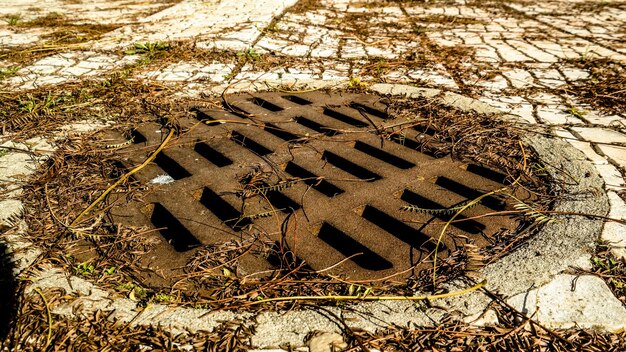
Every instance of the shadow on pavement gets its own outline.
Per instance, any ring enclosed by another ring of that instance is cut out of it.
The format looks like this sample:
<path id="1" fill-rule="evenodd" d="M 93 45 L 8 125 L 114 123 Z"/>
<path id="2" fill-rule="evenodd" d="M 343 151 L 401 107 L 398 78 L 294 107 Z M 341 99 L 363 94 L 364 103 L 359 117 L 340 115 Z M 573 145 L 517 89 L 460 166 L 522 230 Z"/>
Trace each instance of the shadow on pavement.
<path id="1" fill-rule="evenodd" d="M 4 340 L 9 332 L 11 324 L 15 316 L 17 309 L 17 296 L 16 298 L 17 283 L 13 273 L 14 266 L 10 256 L 7 252 L 7 247 L 5 243 L 0 242 L 0 341 Z"/>

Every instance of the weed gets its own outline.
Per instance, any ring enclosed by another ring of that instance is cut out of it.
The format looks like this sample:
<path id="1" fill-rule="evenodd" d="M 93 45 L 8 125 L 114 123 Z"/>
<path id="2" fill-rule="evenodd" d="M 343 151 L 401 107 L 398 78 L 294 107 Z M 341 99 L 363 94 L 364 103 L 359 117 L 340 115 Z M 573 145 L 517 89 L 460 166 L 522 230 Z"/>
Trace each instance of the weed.
<path id="1" fill-rule="evenodd" d="M 137 42 L 132 49 L 127 49 L 124 53 L 128 55 L 137 55 L 135 54 L 144 55 L 154 55 L 159 52 L 169 50 L 170 46 L 168 44 L 160 42 L 149 42 L 141 43 Z"/>
<path id="2" fill-rule="evenodd" d="M 129 295 L 129 298 L 134 301 L 143 301 L 147 298 L 148 294 L 148 292 L 143 288 L 139 286 L 135 286 L 132 290 Z"/>
<path id="3" fill-rule="evenodd" d="M 79 264 L 76 266 L 76 270 L 79 275 L 84 276 L 89 276 L 93 273 L 95 269 L 94 265 L 88 262 L 84 262 L 84 263 Z"/>
<path id="4" fill-rule="evenodd" d="M 597 275 L 605 279 L 605 280 L 615 295 L 622 303 L 626 304 L 626 262 L 622 259 L 618 259 L 611 255 L 608 250 L 609 246 L 605 243 L 599 243 L 598 245 L 596 254 L 590 259 L 592 266 L 592 272 Z"/>
<path id="5" fill-rule="evenodd" d="M 279 31 L 279 27 L 277 22 L 275 21 L 274 21 L 268 25 L 264 30 L 264 32 L 274 33 Z"/>
<path id="6" fill-rule="evenodd" d="M 480 201 L 475 202 L 471 203 L 470 201 L 466 201 L 456 206 L 448 208 L 434 209 L 422 208 L 416 205 L 411 204 L 407 206 L 401 206 L 400 210 L 412 212 L 416 212 L 425 214 L 436 215 L 452 215 L 458 212 L 462 212 L 463 211 L 468 210 L 480 204 Z"/>
<path id="7" fill-rule="evenodd" d="M 50 114 L 52 109 L 61 103 L 65 100 L 65 96 L 56 96 L 51 93 L 53 92 L 48 92 L 48 94 L 41 100 L 34 97 L 30 95 L 27 96 L 27 99 L 23 100 L 20 97 L 19 101 L 18 108 L 20 112 L 26 113 L 38 116 L 42 114 L 46 115 Z"/>
<path id="8" fill-rule="evenodd" d="M 532 206 L 522 201 L 511 195 L 511 197 L 517 202 L 513 206 L 516 210 L 521 211 L 532 220 L 540 224 L 545 224 L 557 221 L 556 219 L 545 214 L 541 210 L 537 210 Z"/>
<path id="9" fill-rule="evenodd" d="M 0 79 L 1 79 L 12 76 L 21 68 L 18 66 L 10 66 L 5 68 L 0 68 Z"/>
<path id="10" fill-rule="evenodd" d="M 155 302 L 162 303 L 170 303 L 175 301 L 176 299 L 173 297 L 167 294 L 163 293 L 158 293 L 154 295 L 153 299 Z"/>
<path id="11" fill-rule="evenodd" d="M 579 109 L 575 107 L 571 107 L 567 109 L 564 111 L 578 118 L 582 118 L 581 119 L 587 114 L 587 112 L 581 109 Z"/>
<path id="12" fill-rule="evenodd" d="M 413 31 L 414 33 L 420 35 L 429 32 L 429 29 L 427 27 L 423 26 L 415 26 L 413 29 Z"/>
<path id="13" fill-rule="evenodd" d="M 619 267 L 619 262 L 613 258 L 609 257 L 605 258 L 595 256 L 591 258 L 592 265 L 596 268 L 606 272 L 609 274 L 613 274 L 615 270 Z"/>
<path id="14" fill-rule="evenodd" d="M 372 293 L 372 288 L 370 287 L 358 284 L 350 284 L 347 291 L 347 295 L 352 296 L 360 296 L 364 297 Z"/>
<path id="15" fill-rule="evenodd" d="M 116 289 L 119 291 L 128 291 L 132 290 L 135 286 L 135 285 L 129 282 L 128 283 L 124 283 L 117 286 Z"/>
<path id="16" fill-rule="evenodd" d="M 147 290 L 141 287 L 130 282 L 124 283 L 117 286 L 116 289 L 123 292 L 128 292 L 128 296 L 131 300 L 136 301 L 143 301 L 147 298 L 148 294 Z"/>
<path id="17" fill-rule="evenodd" d="M 253 48 L 249 48 L 245 50 L 237 52 L 236 56 L 239 58 L 243 58 L 247 61 L 253 61 L 255 62 L 261 59 L 261 54 L 257 53 L 255 49 Z"/>
<path id="18" fill-rule="evenodd" d="M 117 71 L 112 73 L 109 78 L 102 81 L 101 83 L 102 87 L 110 87 L 119 82 L 122 81 L 130 76 L 131 74 L 130 70 L 120 70 L 122 71 Z"/>
<path id="19" fill-rule="evenodd" d="M 585 48 L 584 52 L 580 55 L 580 59 L 583 63 L 584 62 L 588 61 L 592 59 L 592 54 L 590 54 L 590 48 L 588 44 Z"/>
<path id="20" fill-rule="evenodd" d="M 540 163 L 536 162 L 531 164 L 531 167 L 533 174 L 539 177 L 546 177 L 549 175 L 547 171 L 547 167 L 543 165 Z"/>
<path id="21" fill-rule="evenodd" d="M 8 154 L 8 150 L 4 149 L 0 149 L 0 158 L 1 158 L 6 155 Z"/>
<path id="22" fill-rule="evenodd" d="M 348 86 L 352 88 L 363 88 L 367 87 L 367 83 L 360 81 L 362 80 L 358 77 L 352 77 L 348 83 Z"/>
<path id="23" fill-rule="evenodd" d="M 129 55 L 141 55 L 142 57 L 138 64 L 141 65 L 146 65 L 150 63 L 159 54 L 170 50 L 172 48 L 169 44 L 161 42 L 146 42 L 142 43 L 136 42 L 138 43 L 134 43 L 133 48 L 124 51 L 124 54 Z"/>
<path id="24" fill-rule="evenodd" d="M 106 275 L 111 275 L 115 272 L 116 268 L 117 267 L 113 266 L 108 269 L 106 269 L 102 272 Z"/>
<path id="25" fill-rule="evenodd" d="M 7 15 L 4 17 L 4 21 L 10 26 L 16 26 L 21 19 L 21 15 L 19 14 L 10 14 L 12 15 Z"/>
<path id="26" fill-rule="evenodd" d="M 228 74 L 224 75 L 223 78 L 227 81 L 229 81 L 233 79 L 236 75 L 236 73 L 234 69 L 233 71 L 232 71 Z"/>
<path id="27" fill-rule="evenodd" d="M 399 144 L 404 146 L 406 141 L 406 133 L 404 132 L 402 132 L 396 135 L 392 136 L 392 139 L 398 142 Z"/>
<path id="28" fill-rule="evenodd" d="M 20 98 L 18 107 L 21 112 L 30 113 L 34 113 L 36 109 L 37 105 L 36 101 L 35 100 L 31 98 L 27 100 L 23 100 Z"/>

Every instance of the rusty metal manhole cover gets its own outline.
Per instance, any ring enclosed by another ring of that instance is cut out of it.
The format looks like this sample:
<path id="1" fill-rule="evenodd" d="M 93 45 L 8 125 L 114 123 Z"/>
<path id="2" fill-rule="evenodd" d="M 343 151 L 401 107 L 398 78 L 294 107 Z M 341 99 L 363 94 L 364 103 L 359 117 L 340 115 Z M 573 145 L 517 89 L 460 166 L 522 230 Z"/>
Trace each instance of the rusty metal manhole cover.
<path id="1" fill-rule="evenodd" d="M 411 205 L 426 209 L 450 209 L 489 191 L 503 187 L 504 175 L 476 165 L 466 164 L 419 150 L 420 140 L 433 132 L 420 127 L 410 128 L 394 134 L 382 144 L 376 126 L 391 125 L 400 121 L 387 121 L 385 100 L 377 95 L 315 92 L 295 95 L 272 93 L 231 95 L 227 97 L 231 110 L 196 109 L 197 120 L 182 121 L 183 127 L 190 129 L 162 152 L 153 163 L 134 176 L 148 188 L 141 199 L 111 208 L 114 222 L 154 227 L 153 235 L 162 239 L 161 244 L 141 260 L 145 266 L 165 277 L 182 270 L 198 247 L 232 240 L 253 234 L 289 250 L 297 260 L 316 270 L 331 268 L 330 272 L 358 279 L 374 279 L 405 271 L 414 266 L 431 265 L 432 254 L 443 223 L 452 216 L 452 212 L 412 213 L 401 210 Z M 439 255 L 444 256 L 468 244 L 484 247 L 493 235 L 505 229 L 516 229 L 518 222 L 506 217 L 491 217 L 452 223 L 443 239 Z M 148 124 L 137 128 L 129 158 L 123 162 L 130 167 L 141 163 L 165 135 L 158 124 Z M 270 255 L 248 255 L 238 261 L 243 271 L 248 273 L 275 268 L 277 260 Z M 501 199 L 490 197 L 463 214 L 459 219 L 506 209 L 507 205 Z"/>

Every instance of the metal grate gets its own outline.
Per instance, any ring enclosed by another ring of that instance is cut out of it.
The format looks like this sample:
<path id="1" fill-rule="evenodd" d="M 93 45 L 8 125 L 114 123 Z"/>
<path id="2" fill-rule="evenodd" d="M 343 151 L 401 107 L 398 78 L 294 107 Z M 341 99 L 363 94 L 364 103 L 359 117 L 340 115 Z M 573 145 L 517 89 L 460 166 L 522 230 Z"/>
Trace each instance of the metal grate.
<path id="1" fill-rule="evenodd" d="M 386 106 L 377 95 L 314 93 L 293 95 L 274 93 L 246 94 L 226 96 L 231 110 L 195 109 L 196 119 L 181 122 L 188 131 L 159 155 L 153 163 L 135 176 L 150 189 L 143 199 L 115 207 L 110 211 L 115 221 L 137 225 L 144 224 L 157 228 L 165 241 L 145 260 L 150 269 L 166 272 L 182 267 L 198 246 L 240 238 L 243 232 L 255 231 L 277 242 L 284 241 L 297 257 L 314 269 L 324 269 L 340 262 L 332 271 L 354 278 L 379 278 L 428 262 L 441 228 L 441 220 L 449 220 L 452 215 L 444 213 L 433 215 L 400 211 L 402 207 L 411 204 L 424 208 L 451 208 L 501 186 L 505 175 L 474 165 L 465 165 L 445 157 L 436 158 L 427 150 L 417 150 L 420 140 L 433 132 L 409 127 L 382 144 L 376 126 L 395 124 L 399 121 L 387 121 Z M 508 217 L 453 222 L 443 239 L 440 255 L 444 256 L 469 242 L 479 246 L 487 244 L 491 236 L 503 229 L 517 228 L 517 223 Z M 158 124 L 146 124 L 135 130 L 135 143 L 125 163 L 129 166 L 141 163 L 163 136 Z M 501 199 L 490 197 L 458 218 L 506 209 L 506 204 Z M 263 258 L 251 258 L 242 262 L 248 272 L 272 267 L 271 262 Z M 149 183 L 159 175 L 169 175 L 174 182 L 158 185 Z"/>

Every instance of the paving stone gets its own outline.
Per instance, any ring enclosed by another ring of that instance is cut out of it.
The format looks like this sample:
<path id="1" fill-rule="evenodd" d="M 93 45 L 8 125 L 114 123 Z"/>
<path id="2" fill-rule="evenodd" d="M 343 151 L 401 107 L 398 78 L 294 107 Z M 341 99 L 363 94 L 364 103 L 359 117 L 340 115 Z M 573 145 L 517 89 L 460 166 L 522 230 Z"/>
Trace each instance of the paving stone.
<path id="1" fill-rule="evenodd" d="M 22 183 L 25 178 L 34 173 L 40 163 L 44 161 L 50 154 L 53 150 L 52 145 L 42 138 L 35 138 L 26 141 L 25 143 L 17 143 L 9 141 L 0 144 L 0 151 L 3 152 L 0 156 L 0 190 L 3 196 L 0 202 L 0 227 L 12 225 L 23 211 L 23 206 L 21 201 L 17 199 L 21 192 L 21 188 L 15 186 Z"/>
<path id="2" fill-rule="evenodd" d="M 509 86 L 508 80 L 503 76 L 501 75 L 496 75 L 495 77 L 487 81 L 485 81 L 477 83 L 478 85 L 486 88 L 489 90 L 495 91 L 499 91 L 508 88 Z"/>
<path id="3" fill-rule="evenodd" d="M 601 324 L 608 327 L 608 330 L 616 332 L 624 330 L 626 326 L 626 309 L 614 296 L 604 281 L 599 277 L 588 275 L 579 276 L 567 275 L 558 275 L 555 279 L 543 287 L 532 289 L 509 299 L 509 303 L 528 316 L 533 318 L 551 328 L 595 328 Z"/>
<path id="4" fill-rule="evenodd" d="M 581 136 L 584 140 L 592 142 L 601 143 L 626 143 L 626 134 L 618 132 L 613 130 L 600 128 L 586 127 L 574 127 L 573 130 Z"/>
<path id="5" fill-rule="evenodd" d="M 607 159 L 596 152 L 590 143 L 581 141 L 577 139 L 574 135 L 567 131 L 562 129 L 558 129 L 554 132 L 557 136 L 564 138 L 577 149 L 583 152 L 588 159 L 593 163 L 597 165 L 606 165 L 609 163 Z"/>
<path id="6" fill-rule="evenodd" d="M 79 67 L 78 66 L 74 66 L 72 67 L 68 67 L 60 70 L 59 73 L 63 75 L 69 75 L 76 76 L 78 77 L 86 74 L 92 71 L 91 69 Z"/>
<path id="7" fill-rule="evenodd" d="M 510 69 L 512 70 L 502 72 L 503 74 L 511 83 L 514 88 L 524 88 L 529 87 L 534 85 L 534 78 L 527 70 L 521 69 Z"/>
<path id="8" fill-rule="evenodd" d="M 534 117 L 534 106 L 527 100 L 521 97 L 513 96 L 506 96 L 490 93 L 485 93 L 478 99 L 507 113 L 519 116 L 523 121 L 532 124 L 536 124 L 537 122 Z"/>
<path id="9" fill-rule="evenodd" d="M 158 14 L 158 21 L 146 21 L 140 25 L 130 25 L 116 30 L 108 34 L 106 39 L 99 41 L 97 48 L 110 49 L 128 46 L 135 42 L 142 42 L 167 41 L 189 39 L 195 39 L 199 47 L 210 48 L 215 46 L 214 40 L 220 40 L 218 47 L 223 48 L 231 48 L 235 50 L 251 46 L 256 39 L 275 16 L 281 13 L 287 8 L 295 4 L 296 0 L 270 0 L 250 2 L 229 2 L 189 0 L 179 3 Z"/>
<path id="10" fill-rule="evenodd" d="M 611 244 L 611 252 L 618 258 L 626 258 L 626 225 L 618 222 L 608 221 L 604 227 L 601 235 L 601 239 Z M 610 191 L 608 193 L 609 200 L 611 207 L 610 213 L 607 215 L 611 218 L 622 220 L 626 220 L 626 205 L 621 197 L 616 192 Z"/>
<path id="11" fill-rule="evenodd" d="M 618 127 L 626 126 L 626 118 L 618 115 L 607 115 L 597 111 L 595 111 L 590 107 L 582 105 L 581 109 L 584 113 L 584 119 L 592 124 L 599 125 Z"/>
<path id="12" fill-rule="evenodd" d="M 626 168 L 626 146 L 613 146 L 609 145 L 599 144 L 598 147 L 604 154 L 622 168 Z"/>
<path id="13" fill-rule="evenodd" d="M 549 105 L 547 106 L 537 106 L 536 111 L 537 116 L 539 120 L 547 124 L 557 125 L 564 124 L 581 124 L 584 122 L 560 106 Z"/>
<path id="14" fill-rule="evenodd" d="M 563 74 L 567 80 L 572 81 L 580 80 L 585 79 L 589 77 L 589 73 L 586 71 L 581 69 L 573 68 L 565 68 L 561 70 Z"/>
<path id="15" fill-rule="evenodd" d="M 537 47 L 526 42 L 521 40 L 507 40 L 508 44 L 516 48 L 524 54 L 529 57 L 537 61 L 542 62 L 556 62 L 559 60 L 556 56 L 542 50 Z"/>
<path id="16" fill-rule="evenodd" d="M 624 189 L 624 177 L 616 167 L 610 164 L 603 165 L 596 165 L 596 167 L 600 173 L 606 184 L 605 187 L 610 190 L 619 190 Z"/>
<path id="17" fill-rule="evenodd" d="M 429 70 L 425 69 L 416 69 L 410 70 L 406 73 L 406 77 L 413 79 L 417 79 L 422 80 L 429 83 L 454 89 L 455 88 L 459 88 L 453 78 L 448 75 L 444 68 L 440 66 L 439 70 L 433 69 Z M 440 72 L 443 71 L 443 73 Z"/>

